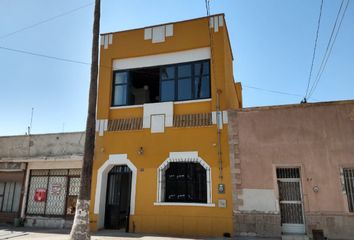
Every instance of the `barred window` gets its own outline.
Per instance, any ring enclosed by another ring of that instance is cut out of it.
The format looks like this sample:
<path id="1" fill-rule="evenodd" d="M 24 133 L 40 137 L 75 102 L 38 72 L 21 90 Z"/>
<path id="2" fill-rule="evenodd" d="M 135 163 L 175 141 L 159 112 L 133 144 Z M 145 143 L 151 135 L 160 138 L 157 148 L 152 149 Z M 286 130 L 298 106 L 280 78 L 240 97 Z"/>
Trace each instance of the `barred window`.
<path id="1" fill-rule="evenodd" d="M 354 169 L 343 169 L 343 172 L 345 189 L 347 197 L 349 210 L 350 212 L 354 212 Z"/>
<path id="2" fill-rule="evenodd" d="M 203 203 L 207 203 L 207 186 L 206 171 L 199 163 L 187 162 L 188 163 L 172 162 L 166 171 L 165 181 L 166 191 L 165 198 L 165 202 L 182 202 Z"/>
<path id="3" fill-rule="evenodd" d="M 75 213 L 77 197 L 79 193 L 80 181 L 80 169 L 53 169 L 49 170 L 31 170 L 30 175 L 30 181 L 28 193 L 27 207 L 26 211 L 28 215 L 53 216 L 60 216 L 73 217 Z"/>

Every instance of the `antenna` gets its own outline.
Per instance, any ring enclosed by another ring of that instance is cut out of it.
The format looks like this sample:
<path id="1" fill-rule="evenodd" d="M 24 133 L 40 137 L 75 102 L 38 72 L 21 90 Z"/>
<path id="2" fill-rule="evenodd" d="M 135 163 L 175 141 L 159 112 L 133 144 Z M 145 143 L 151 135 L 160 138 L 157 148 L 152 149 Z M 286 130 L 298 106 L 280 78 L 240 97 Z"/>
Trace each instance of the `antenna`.
<path id="1" fill-rule="evenodd" d="M 33 106 L 31 112 L 30 125 L 28 127 L 28 135 L 32 134 L 31 133 L 32 126 L 33 116 L 34 110 Z"/>

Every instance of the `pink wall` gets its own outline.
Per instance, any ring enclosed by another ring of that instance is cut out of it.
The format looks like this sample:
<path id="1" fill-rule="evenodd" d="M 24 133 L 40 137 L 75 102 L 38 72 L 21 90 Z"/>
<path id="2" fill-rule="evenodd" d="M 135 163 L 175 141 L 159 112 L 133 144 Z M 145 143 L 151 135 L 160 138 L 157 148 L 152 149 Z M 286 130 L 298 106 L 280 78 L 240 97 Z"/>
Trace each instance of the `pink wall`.
<path id="1" fill-rule="evenodd" d="M 240 152 L 242 189 L 274 189 L 277 195 L 276 177 L 274 170 L 276 166 L 283 166 L 292 165 L 301 167 L 305 212 L 349 212 L 346 197 L 342 192 L 342 187 L 340 179 L 340 167 L 354 167 L 354 101 L 337 102 L 298 105 L 244 109 L 238 112 L 236 118 L 239 134 L 239 152 Z M 312 190 L 315 185 L 321 189 L 316 193 Z"/>

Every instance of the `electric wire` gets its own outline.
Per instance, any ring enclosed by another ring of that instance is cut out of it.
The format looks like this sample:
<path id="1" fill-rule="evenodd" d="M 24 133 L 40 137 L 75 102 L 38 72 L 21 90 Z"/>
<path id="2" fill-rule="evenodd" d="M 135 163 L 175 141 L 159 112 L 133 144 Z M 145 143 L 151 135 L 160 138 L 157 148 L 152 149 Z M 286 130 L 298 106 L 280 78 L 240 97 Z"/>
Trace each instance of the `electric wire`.
<path id="1" fill-rule="evenodd" d="M 76 8 L 70 10 L 54 16 L 43 20 L 36 23 L 19 29 L 9 33 L 0 36 L 0 39 L 3 39 L 9 37 L 18 33 L 35 27 L 40 25 L 54 20 L 61 17 L 65 16 L 82 9 L 90 6 L 94 4 L 94 2 L 92 2 L 87 4 L 86 4 Z"/>
<path id="2" fill-rule="evenodd" d="M 306 102 L 306 100 L 310 84 L 312 76 L 313 67 L 316 55 L 317 44 L 318 40 L 319 32 L 320 28 L 321 20 L 323 5 L 323 0 L 321 0 L 319 15 L 317 25 L 316 35 L 315 40 L 313 52 L 312 56 L 312 60 L 309 74 L 306 91 L 305 96 L 303 101 Z"/>
<path id="3" fill-rule="evenodd" d="M 298 97 L 302 97 L 302 95 L 294 93 L 292 93 L 281 91 L 269 89 L 266 89 L 258 87 L 247 85 L 242 85 L 242 87 L 265 92 L 269 92 L 269 93 L 285 95 Z M 320 101 L 320 100 L 313 98 L 312 99 L 316 101 Z"/>
<path id="4" fill-rule="evenodd" d="M 326 51 L 324 55 L 318 72 L 317 71 L 316 79 L 311 88 L 309 94 L 308 98 L 310 98 L 313 94 L 316 89 L 324 71 L 326 67 L 329 58 L 331 54 L 336 40 L 342 24 L 344 18 L 349 4 L 351 0 L 348 0 L 341 16 L 338 27 L 336 28 L 338 20 L 344 1 L 345 0 L 342 0 L 342 2 L 338 12 L 337 15 L 335 23 L 333 27 L 331 35 L 326 48 Z M 334 37 L 333 39 L 333 35 L 334 33 Z"/>
<path id="5" fill-rule="evenodd" d="M 293 96 L 300 97 L 298 96 L 302 97 L 302 95 L 293 93 L 286 92 L 274 90 L 261 88 L 253 86 L 246 85 L 242 85 L 242 87 L 258 90 L 262 91 L 267 92 L 278 94 Z"/>
<path id="6" fill-rule="evenodd" d="M 70 59 L 66 58 L 64 58 L 48 55 L 37 53 L 29 51 L 22 50 L 11 48 L 0 46 L 0 49 L 9 51 L 19 53 L 35 56 L 49 59 L 53 59 L 54 60 L 66 62 L 79 64 L 86 65 L 91 65 L 91 63 L 75 60 Z"/>

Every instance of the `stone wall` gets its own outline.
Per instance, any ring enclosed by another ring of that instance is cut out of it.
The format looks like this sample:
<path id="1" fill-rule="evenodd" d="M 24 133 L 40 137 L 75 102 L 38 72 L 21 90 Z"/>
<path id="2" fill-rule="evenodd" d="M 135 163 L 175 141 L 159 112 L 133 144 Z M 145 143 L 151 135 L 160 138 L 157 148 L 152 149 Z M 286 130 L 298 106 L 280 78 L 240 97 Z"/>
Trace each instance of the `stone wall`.
<path id="1" fill-rule="evenodd" d="M 324 236 L 330 239 L 354 239 L 354 215 L 334 214 L 306 214 L 306 222 L 308 235 L 311 237 L 312 235 L 312 230 L 323 230 Z"/>
<path id="2" fill-rule="evenodd" d="M 236 214 L 234 220 L 236 235 L 245 236 L 251 236 L 272 237 L 277 237 L 281 235 L 280 214 L 275 214 L 253 213 L 244 213 L 240 212 Z"/>

